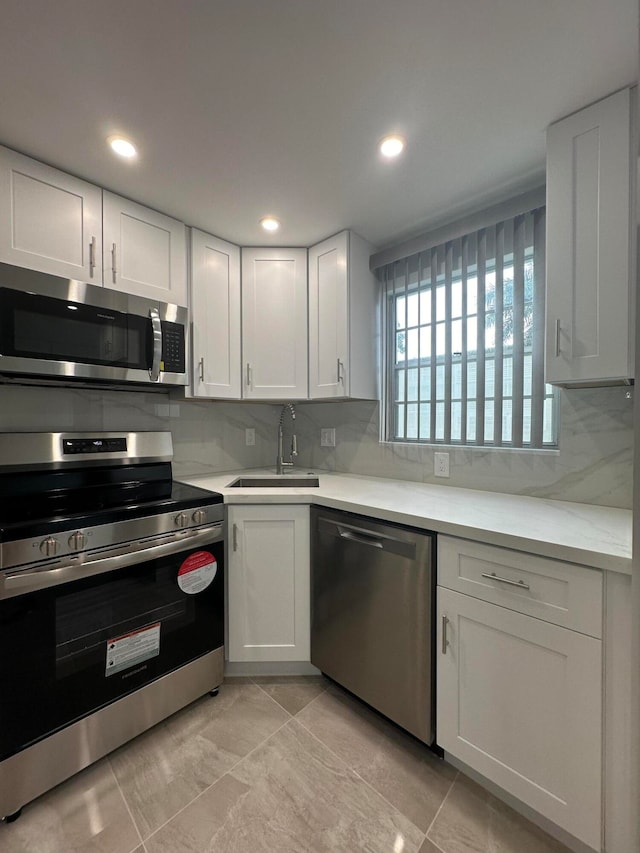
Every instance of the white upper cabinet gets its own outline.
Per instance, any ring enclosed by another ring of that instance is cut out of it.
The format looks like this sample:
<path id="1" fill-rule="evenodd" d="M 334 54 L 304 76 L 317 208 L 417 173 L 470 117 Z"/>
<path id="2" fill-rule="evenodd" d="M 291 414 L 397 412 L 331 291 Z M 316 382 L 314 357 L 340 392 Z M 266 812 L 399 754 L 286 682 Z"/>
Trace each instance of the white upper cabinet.
<path id="1" fill-rule="evenodd" d="M 356 234 L 344 231 L 309 249 L 309 397 L 313 399 L 326 398 L 353 398 L 376 399 L 377 290 L 375 278 L 369 269 L 370 246 Z"/>
<path id="2" fill-rule="evenodd" d="M 146 298 L 187 306 L 186 231 L 184 224 L 165 215 L 105 191 L 103 195 L 104 286 Z"/>
<path id="3" fill-rule="evenodd" d="M 0 261 L 51 274 L 102 285 L 102 192 L 100 188 L 5 148 L 0 148 Z"/>
<path id="4" fill-rule="evenodd" d="M 307 397 L 307 249 L 259 248 L 242 248 L 242 313 L 243 397 L 257 399 L 303 399 Z"/>
<path id="5" fill-rule="evenodd" d="M 547 135 L 547 276 L 546 381 L 558 384 L 604 384 L 624 381 L 633 377 L 633 312 L 632 301 L 633 197 L 635 181 L 635 143 L 635 123 L 631 92 L 627 88 L 550 126 Z"/>
<path id="6" fill-rule="evenodd" d="M 194 397 L 237 399 L 241 398 L 241 341 L 240 248 L 196 229 L 191 229 L 191 257 L 190 304 L 192 323 L 192 342 L 193 362 L 191 391 Z"/>

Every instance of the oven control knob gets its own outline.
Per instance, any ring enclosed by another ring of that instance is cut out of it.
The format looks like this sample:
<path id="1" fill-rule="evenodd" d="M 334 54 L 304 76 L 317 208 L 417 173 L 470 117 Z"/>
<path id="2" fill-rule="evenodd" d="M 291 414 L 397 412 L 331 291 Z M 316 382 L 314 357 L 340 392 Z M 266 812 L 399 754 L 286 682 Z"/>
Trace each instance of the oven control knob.
<path id="1" fill-rule="evenodd" d="M 176 516 L 174 520 L 176 525 L 181 528 L 186 526 L 188 522 L 188 518 L 185 512 L 181 512 Z"/>
<path id="2" fill-rule="evenodd" d="M 85 534 L 80 531 L 76 531 L 70 535 L 68 542 L 69 546 L 72 550 L 77 551 L 81 550 L 84 548 L 86 540 Z"/>
<path id="3" fill-rule="evenodd" d="M 195 524 L 203 524 L 206 520 L 206 511 L 201 509 L 193 511 L 192 519 Z"/>
<path id="4" fill-rule="evenodd" d="M 48 557 L 55 556 L 58 550 L 59 544 L 57 540 L 53 537 L 49 537 L 40 542 L 40 550 L 44 555 Z"/>

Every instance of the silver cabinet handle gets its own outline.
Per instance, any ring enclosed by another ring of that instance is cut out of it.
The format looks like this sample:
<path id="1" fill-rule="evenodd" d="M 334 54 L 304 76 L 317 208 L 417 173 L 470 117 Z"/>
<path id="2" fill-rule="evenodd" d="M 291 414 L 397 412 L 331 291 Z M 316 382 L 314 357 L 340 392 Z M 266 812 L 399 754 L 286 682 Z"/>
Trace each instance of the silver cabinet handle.
<path id="1" fill-rule="evenodd" d="M 97 237 L 93 236 L 90 242 L 89 247 L 89 258 L 90 276 L 93 277 L 96 264 L 96 238 Z"/>
<path id="2" fill-rule="evenodd" d="M 111 252 L 112 256 L 112 278 L 114 285 L 117 281 L 117 262 L 116 264 L 117 256 L 117 250 L 116 243 L 113 243 Z"/>
<path id="3" fill-rule="evenodd" d="M 237 551 L 238 543 L 237 536 L 237 532 L 238 528 L 236 523 L 234 523 L 232 527 L 232 542 L 233 552 Z"/>
<path id="4" fill-rule="evenodd" d="M 523 581 L 522 580 L 516 581 L 498 576 L 494 573 L 489 574 L 487 573 L 482 573 L 481 577 L 493 580 L 502 583 L 520 588 L 526 590 L 530 590 L 530 586 Z"/>
<path id="5" fill-rule="evenodd" d="M 555 322 L 555 357 L 558 358 L 561 352 L 560 342 L 561 328 L 561 322 L 559 318 Z"/>
<path id="6" fill-rule="evenodd" d="M 344 384 L 344 365 L 339 357 L 337 360 L 337 382 Z"/>
<path id="7" fill-rule="evenodd" d="M 199 367 L 199 377 L 200 381 L 204 382 L 204 357 L 201 357 L 201 358 L 198 363 Z"/>
<path id="8" fill-rule="evenodd" d="M 247 362 L 246 371 L 246 383 L 248 387 L 251 387 L 252 383 L 251 371 L 251 367 L 249 362 Z"/>
<path id="9" fill-rule="evenodd" d="M 149 371 L 150 381 L 158 382 L 160 370 L 162 353 L 162 328 L 159 313 L 156 308 L 150 308 L 149 315 L 152 324 L 153 344 L 153 354 L 152 365 Z"/>
<path id="10" fill-rule="evenodd" d="M 447 648 L 448 644 L 447 635 L 447 628 L 449 621 L 448 617 L 444 614 L 442 617 L 442 648 L 441 650 L 443 655 L 446 655 Z"/>

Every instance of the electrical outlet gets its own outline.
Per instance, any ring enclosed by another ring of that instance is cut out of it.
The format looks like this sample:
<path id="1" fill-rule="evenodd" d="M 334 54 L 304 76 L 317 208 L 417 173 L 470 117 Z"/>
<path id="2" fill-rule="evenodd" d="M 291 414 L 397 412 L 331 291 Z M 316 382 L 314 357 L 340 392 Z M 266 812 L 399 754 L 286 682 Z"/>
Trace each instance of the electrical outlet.
<path id="1" fill-rule="evenodd" d="M 335 435 L 335 428 L 321 428 L 321 447 L 335 447 L 336 442 Z"/>
<path id="2" fill-rule="evenodd" d="M 245 428 L 245 446 L 255 446 L 256 441 L 255 440 L 255 428 Z"/>
<path id="3" fill-rule="evenodd" d="M 434 475 L 437 477 L 450 478 L 449 461 L 449 452 L 434 452 Z"/>

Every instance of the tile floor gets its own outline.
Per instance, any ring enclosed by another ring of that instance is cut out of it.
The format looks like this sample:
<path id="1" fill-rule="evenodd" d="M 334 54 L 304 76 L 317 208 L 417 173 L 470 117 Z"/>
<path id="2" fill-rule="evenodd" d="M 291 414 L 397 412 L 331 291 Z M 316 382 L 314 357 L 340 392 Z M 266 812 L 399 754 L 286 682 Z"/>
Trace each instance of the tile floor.
<path id="1" fill-rule="evenodd" d="M 17 822 L 0 825 L 1 853 L 257 853 L 261 851 L 361 851 L 387 853 L 565 853 L 569 851 L 435 756 L 430 751 L 333 684 L 321 678 L 226 679 L 217 698 L 203 698 L 25 807 Z"/>

